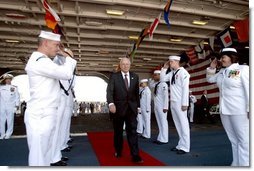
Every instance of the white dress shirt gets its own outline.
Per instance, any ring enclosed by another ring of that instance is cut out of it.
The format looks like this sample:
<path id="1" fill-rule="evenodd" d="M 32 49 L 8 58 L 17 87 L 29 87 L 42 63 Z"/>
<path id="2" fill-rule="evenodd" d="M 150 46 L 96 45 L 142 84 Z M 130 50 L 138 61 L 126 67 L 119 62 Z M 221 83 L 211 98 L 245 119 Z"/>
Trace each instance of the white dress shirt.
<path id="1" fill-rule="evenodd" d="M 129 72 L 125 73 L 121 71 L 121 73 L 123 77 L 124 81 L 125 80 L 125 76 L 127 73 L 128 86 L 129 88 L 130 86 L 130 76 Z"/>

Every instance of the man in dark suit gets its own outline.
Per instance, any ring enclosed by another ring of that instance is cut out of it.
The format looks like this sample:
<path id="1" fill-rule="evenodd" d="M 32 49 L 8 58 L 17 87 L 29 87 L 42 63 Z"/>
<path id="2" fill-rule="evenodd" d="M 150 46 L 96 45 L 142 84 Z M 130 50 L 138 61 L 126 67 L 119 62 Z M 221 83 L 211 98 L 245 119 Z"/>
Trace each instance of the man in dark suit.
<path id="1" fill-rule="evenodd" d="M 204 90 L 203 95 L 201 97 L 201 104 L 203 111 L 203 113 L 206 117 L 208 112 L 209 106 L 207 95 L 207 90 Z"/>
<path id="2" fill-rule="evenodd" d="M 122 70 L 112 74 L 108 84 L 107 91 L 107 101 L 109 105 L 109 109 L 111 113 L 113 113 L 114 140 L 115 154 L 116 157 L 121 157 L 122 153 L 123 145 L 123 126 L 125 122 L 126 127 L 127 139 L 132 157 L 132 161 L 136 163 L 142 163 L 143 161 L 139 155 L 138 136 L 136 131 L 137 127 L 137 119 L 138 110 L 140 110 L 139 91 L 139 76 L 132 72 L 129 72 L 131 64 L 129 58 L 122 58 L 120 62 L 120 69 Z"/>
<path id="3" fill-rule="evenodd" d="M 213 116 L 211 116 L 210 111 L 209 113 L 210 107 L 207 95 L 207 90 L 204 90 L 202 97 L 201 95 L 201 100 L 202 114 L 208 119 L 210 123 L 215 123 Z"/>

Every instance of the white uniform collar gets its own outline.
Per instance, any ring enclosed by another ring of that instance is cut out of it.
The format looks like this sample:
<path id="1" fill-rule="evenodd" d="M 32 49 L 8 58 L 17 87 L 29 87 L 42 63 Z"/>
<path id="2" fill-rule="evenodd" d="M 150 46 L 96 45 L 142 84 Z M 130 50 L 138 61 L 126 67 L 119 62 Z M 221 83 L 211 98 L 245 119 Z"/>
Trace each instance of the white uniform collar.
<path id="1" fill-rule="evenodd" d="M 178 71 L 176 70 L 180 70 L 184 67 L 180 67 L 178 68 L 173 70 L 173 72 Z"/>
<path id="2" fill-rule="evenodd" d="M 129 72 L 125 73 L 121 71 L 123 77 L 125 77 L 126 73 L 127 75 L 128 78 L 130 74 Z"/>
<path id="3" fill-rule="evenodd" d="M 49 57 L 47 55 L 38 51 L 36 51 L 33 53 L 37 56 L 35 57 L 42 56 Z"/>
<path id="4" fill-rule="evenodd" d="M 238 63 L 234 63 L 232 64 L 228 67 L 226 68 L 227 70 L 236 68 L 240 65 Z"/>

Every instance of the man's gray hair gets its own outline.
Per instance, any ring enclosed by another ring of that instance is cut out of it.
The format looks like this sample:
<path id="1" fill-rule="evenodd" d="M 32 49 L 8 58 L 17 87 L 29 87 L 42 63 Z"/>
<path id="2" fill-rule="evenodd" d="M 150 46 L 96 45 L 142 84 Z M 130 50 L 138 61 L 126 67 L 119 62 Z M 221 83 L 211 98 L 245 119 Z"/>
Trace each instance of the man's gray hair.
<path id="1" fill-rule="evenodd" d="M 124 61 L 122 60 L 128 60 L 131 65 L 131 62 L 129 58 L 125 57 L 123 57 L 122 59 L 121 57 L 120 64 Z"/>

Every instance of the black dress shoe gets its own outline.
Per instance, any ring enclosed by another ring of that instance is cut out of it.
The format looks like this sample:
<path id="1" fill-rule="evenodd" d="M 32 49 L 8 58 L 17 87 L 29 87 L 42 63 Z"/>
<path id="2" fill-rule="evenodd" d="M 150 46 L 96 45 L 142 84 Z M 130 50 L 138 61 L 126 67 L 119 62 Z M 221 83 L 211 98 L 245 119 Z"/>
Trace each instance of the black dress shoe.
<path id="1" fill-rule="evenodd" d="M 143 135 L 141 133 L 137 133 L 138 138 L 139 137 Z"/>
<path id="2" fill-rule="evenodd" d="M 117 153 L 117 152 L 114 154 L 116 158 L 119 158 L 123 155 L 121 153 Z"/>
<path id="3" fill-rule="evenodd" d="M 64 155 L 61 159 L 61 161 L 68 161 L 70 159 L 68 157 L 64 157 Z"/>
<path id="4" fill-rule="evenodd" d="M 188 153 L 182 150 L 178 150 L 177 153 L 178 154 L 183 154 Z"/>
<path id="5" fill-rule="evenodd" d="M 70 138 L 67 143 L 72 143 L 73 142 L 73 138 Z"/>
<path id="6" fill-rule="evenodd" d="M 61 152 L 68 152 L 72 149 L 69 147 L 64 148 L 66 149 L 61 150 Z"/>
<path id="7" fill-rule="evenodd" d="M 172 150 L 170 151 L 176 151 L 177 153 L 178 149 L 175 147 L 174 147 L 170 149 Z"/>
<path id="8" fill-rule="evenodd" d="M 143 139 L 150 139 L 143 136 L 139 136 Z"/>
<path id="9" fill-rule="evenodd" d="M 51 163 L 50 166 L 67 166 L 67 163 L 63 161 L 59 160 L 61 161 L 59 161 L 55 163 Z"/>
<path id="10" fill-rule="evenodd" d="M 157 140 L 156 140 L 152 142 L 159 145 L 168 144 L 165 142 L 161 142 Z"/>
<path id="11" fill-rule="evenodd" d="M 144 162 L 140 156 L 138 155 L 132 157 L 132 161 L 135 163 L 143 163 Z"/>

